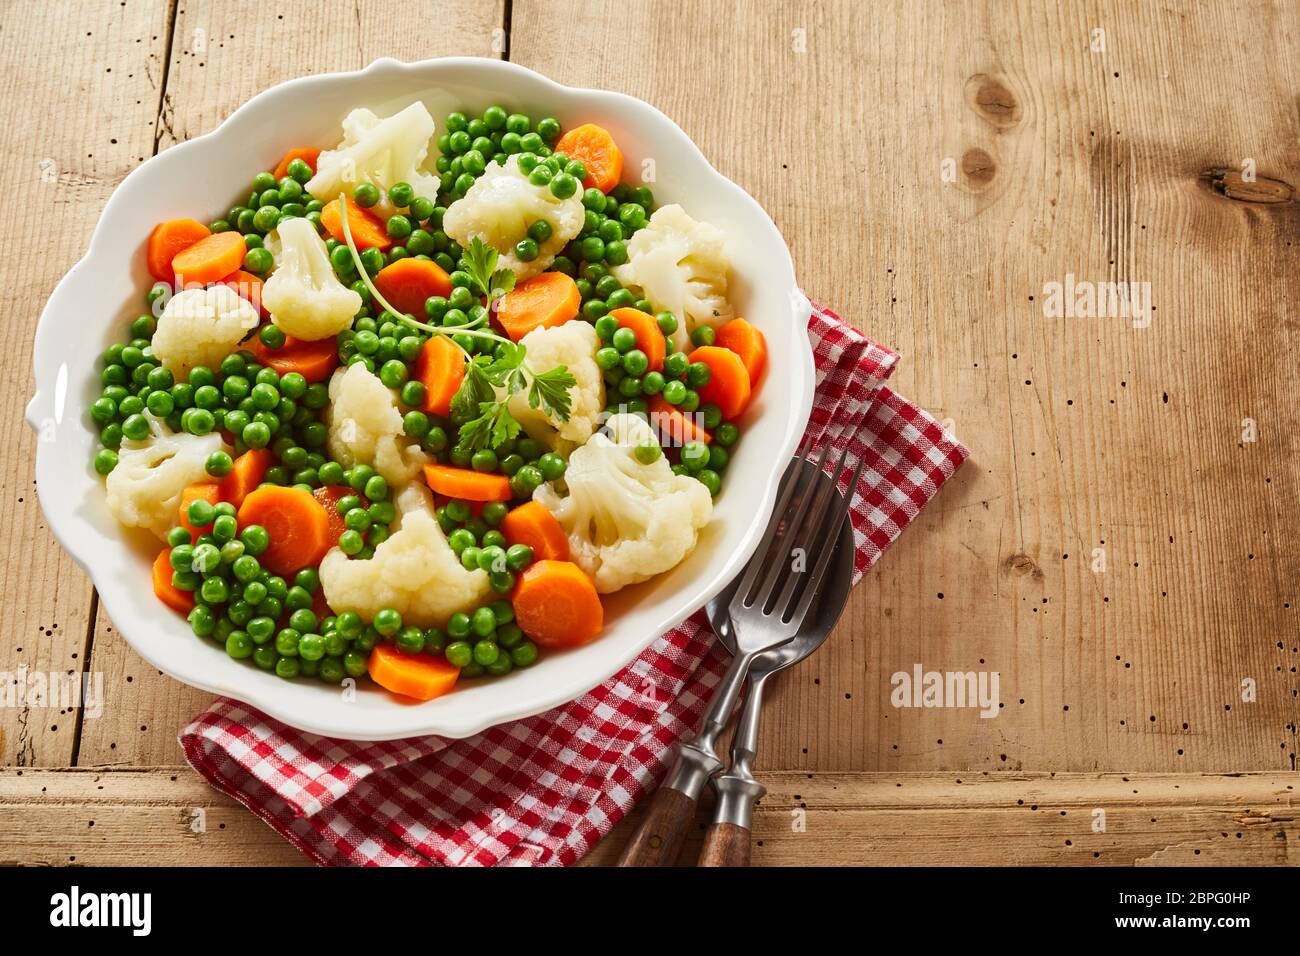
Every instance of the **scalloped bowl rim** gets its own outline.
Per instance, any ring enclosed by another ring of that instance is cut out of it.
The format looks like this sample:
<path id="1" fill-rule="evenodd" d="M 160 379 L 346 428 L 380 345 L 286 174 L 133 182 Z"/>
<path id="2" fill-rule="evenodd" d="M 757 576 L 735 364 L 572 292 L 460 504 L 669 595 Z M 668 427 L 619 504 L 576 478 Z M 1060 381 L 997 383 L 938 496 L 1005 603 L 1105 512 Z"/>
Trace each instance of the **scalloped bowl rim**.
<path id="1" fill-rule="evenodd" d="M 591 648 L 617 647 L 543 674 L 539 665 L 495 682 L 494 705 L 475 710 L 456 702 L 468 689 L 424 704 L 406 704 L 380 692 L 386 704 L 362 709 L 341 705 L 337 691 L 313 683 L 311 696 L 299 692 L 307 682 L 286 682 L 223 654 L 209 642 L 197 642 L 181 622 L 176 636 L 201 647 L 210 656 L 171 652 L 170 636 L 154 635 L 158 607 L 149 610 L 116 579 L 111 560 L 129 542 L 120 528 L 114 542 L 58 486 L 86 475 L 103 485 L 83 460 L 71 468 L 56 454 L 56 441 L 37 441 L 36 470 L 38 496 L 54 537 L 91 578 L 110 617 L 128 643 L 153 666 L 176 679 L 203 690 L 238 699 L 287 724 L 312 733 L 352 740 L 386 740 L 429 735 L 460 739 L 499 724 L 538 714 L 582 696 L 631 663 L 657 638 L 704 605 L 736 575 L 756 547 L 773 505 L 783 465 L 798 446 L 811 410 L 814 375 L 806 328 L 811 306 L 797 286 L 788 249 L 768 214 L 743 189 L 714 169 L 693 141 L 661 111 L 627 94 L 565 86 L 510 62 L 468 57 L 450 57 L 406 63 L 383 57 L 361 70 L 303 76 L 272 86 L 250 98 L 211 132 L 166 149 L 133 169 L 113 191 L 96 225 L 86 254 L 66 273 L 48 299 L 37 326 L 33 356 L 37 389 L 27 408 L 27 420 L 39 434 L 48 422 L 62 423 L 65 403 L 76 409 L 70 425 L 90 435 L 67 362 L 58 359 L 67 335 L 77 333 L 71 305 L 96 278 L 96 264 L 110 254 L 117 221 L 132 216 L 127 206 L 143 181 L 179 174 L 187 158 L 226 139 L 274 100 L 315 85 L 324 90 L 329 84 L 411 79 L 409 89 L 396 97 L 427 99 L 457 82 L 446 77 L 468 75 L 474 85 L 494 76 L 533 95 L 587 101 L 671 141 L 670 151 L 685 149 L 692 177 L 700 175 L 761 232 L 764 274 L 774 273 L 789 302 L 789 341 L 773 339 L 772 358 L 760 402 L 779 391 L 781 401 L 765 401 L 768 416 L 787 410 L 783 433 L 766 450 L 767 466 L 744 509 L 753 517 L 728 555 L 714 554 L 701 578 L 635 634 L 620 634 L 617 618 L 596 643 L 552 656 L 567 662 Z M 757 471 L 764 463 L 751 455 L 746 469 Z M 475 87 L 502 99 L 489 84 Z M 659 576 L 672 577 L 684 566 Z M 776 370 L 786 377 L 778 386 Z"/>

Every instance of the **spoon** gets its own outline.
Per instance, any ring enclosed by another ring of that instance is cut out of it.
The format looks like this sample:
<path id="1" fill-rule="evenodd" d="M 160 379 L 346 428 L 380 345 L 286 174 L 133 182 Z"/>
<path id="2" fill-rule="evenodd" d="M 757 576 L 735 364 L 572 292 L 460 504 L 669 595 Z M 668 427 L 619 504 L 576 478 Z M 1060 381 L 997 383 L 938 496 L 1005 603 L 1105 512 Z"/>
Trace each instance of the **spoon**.
<path id="1" fill-rule="evenodd" d="M 748 866 L 753 805 L 766 791 L 753 776 L 752 767 L 756 752 L 764 686 L 769 677 L 806 658 L 826 640 L 842 614 L 853 580 L 855 546 L 851 520 L 842 522 L 831 559 L 831 565 L 819 604 L 798 634 L 789 642 L 758 655 L 749 668 L 748 685 L 731 751 L 731 767 L 712 782 L 718 797 L 713 823 L 709 826 L 700 860 L 702 866 Z M 707 604 L 707 616 L 718 638 L 734 653 L 735 638 L 728 609 L 738 582 L 734 582 Z M 816 468 L 813 462 L 804 462 L 804 468 Z"/>

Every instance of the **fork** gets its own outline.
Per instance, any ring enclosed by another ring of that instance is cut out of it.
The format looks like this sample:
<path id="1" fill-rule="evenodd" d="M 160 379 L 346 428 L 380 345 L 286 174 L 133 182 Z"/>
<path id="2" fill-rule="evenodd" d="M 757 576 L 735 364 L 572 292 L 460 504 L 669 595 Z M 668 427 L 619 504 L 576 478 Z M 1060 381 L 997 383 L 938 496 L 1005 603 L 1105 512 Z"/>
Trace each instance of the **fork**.
<path id="1" fill-rule="evenodd" d="M 694 738 L 683 744 L 673 771 L 655 795 L 647 813 L 620 858 L 619 866 L 662 866 L 674 864 L 704 785 L 724 766 L 717 752 L 717 741 L 731 715 L 752 661 L 760 654 L 792 640 L 822 588 L 833 547 L 823 547 L 833 541 L 844 515 L 832 506 L 835 496 L 813 492 L 826 484 L 816 481 L 830 452 L 830 443 L 824 446 L 813 470 L 803 468 L 803 459 L 795 459 L 785 473 L 777 503 L 761 543 L 750 560 L 729 609 L 736 639 L 735 653 Z M 787 543 L 796 539 L 822 548 L 811 575 L 781 574 L 790 560 Z M 848 448 L 843 450 L 831 471 L 836 479 L 843 470 Z M 811 446 L 802 458 L 812 455 Z"/>
<path id="2" fill-rule="evenodd" d="M 762 655 L 750 665 L 746 693 L 731 746 L 731 766 L 711 781 L 718 799 L 712 823 L 707 827 L 699 860 L 699 866 L 749 866 L 753 805 L 767 792 L 754 776 L 751 768 L 756 757 L 764 686 L 770 676 L 810 656 L 825 641 L 840 615 L 851 586 L 851 568 L 854 560 L 851 527 L 847 543 L 841 540 L 853 498 L 867 458 L 862 455 L 850 479 L 847 492 L 841 503 L 838 488 L 839 473 L 813 472 L 818 482 L 816 512 L 826 511 L 830 517 L 825 538 L 818 538 L 821 529 L 812 521 L 805 528 L 802 542 L 787 534 L 790 546 L 782 550 L 791 555 L 795 547 L 802 547 L 804 553 L 819 553 L 812 578 L 819 590 L 807 608 L 795 639 Z M 734 634 L 733 609 L 729 602 L 723 623 L 714 622 L 715 632 Z M 847 563 L 847 569 L 833 569 L 830 562 L 836 558 Z M 738 589 L 732 601 L 745 599 L 744 592 Z M 801 576 L 793 567 L 788 573 L 791 579 Z M 808 599 L 809 589 L 806 585 L 800 603 Z M 715 617 L 712 604 L 709 617 Z"/>

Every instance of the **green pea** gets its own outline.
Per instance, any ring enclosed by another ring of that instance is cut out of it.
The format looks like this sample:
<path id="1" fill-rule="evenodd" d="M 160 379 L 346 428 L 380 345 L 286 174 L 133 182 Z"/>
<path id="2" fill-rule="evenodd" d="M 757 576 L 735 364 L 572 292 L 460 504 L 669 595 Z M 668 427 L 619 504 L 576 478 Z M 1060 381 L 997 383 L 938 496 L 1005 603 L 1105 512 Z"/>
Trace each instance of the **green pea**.
<path id="1" fill-rule="evenodd" d="M 689 365 L 689 360 L 685 353 L 679 352 L 674 352 L 665 358 L 664 369 L 664 374 L 666 378 L 673 379 L 680 379 L 686 372 Z"/>
<path id="2" fill-rule="evenodd" d="M 693 362 L 688 365 L 686 376 L 686 382 L 689 387 L 697 390 L 709 384 L 711 380 L 711 367 L 704 362 Z"/>
<path id="3" fill-rule="evenodd" d="M 685 384 L 679 380 L 674 379 L 665 383 L 662 394 L 665 401 L 672 405 L 679 405 L 685 400 L 688 389 Z"/>
<path id="4" fill-rule="evenodd" d="M 621 327 L 616 330 L 611 338 L 612 345 L 621 353 L 626 353 L 634 349 L 637 344 L 636 336 L 631 328 Z"/>
<path id="5" fill-rule="evenodd" d="M 574 196 L 580 188 L 579 180 L 566 171 L 553 177 L 549 184 L 551 193 L 557 198 L 563 200 Z"/>
<path id="6" fill-rule="evenodd" d="M 204 605 L 197 605 L 189 614 L 187 619 L 195 636 L 203 637 L 212 634 L 216 628 L 216 618 L 211 609 Z"/>
<path id="7" fill-rule="evenodd" d="M 398 214 L 390 217 L 386 225 L 387 234 L 394 239 L 404 239 L 410 235 L 413 227 L 410 219 L 403 215 Z"/>
<path id="8" fill-rule="evenodd" d="M 622 356 L 622 366 L 628 376 L 639 377 L 647 373 L 649 362 L 645 353 L 639 349 L 634 348 Z"/>
<path id="9" fill-rule="evenodd" d="M 706 325 L 701 325 L 692 331 L 690 338 L 693 344 L 699 347 L 711 346 L 715 343 L 716 334 L 714 329 Z"/>
<path id="10" fill-rule="evenodd" d="M 263 248 L 254 248 L 248 250 L 245 255 L 243 265 L 245 270 L 255 275 L 262 276 L 270 272 L 274 265 L 274 260 L 271 252 Z"/>
<path id="11" fill-rule="evenodd" d="M 606 300 L 606 305 L 610 310 L 634 307 L 636 300 L 635 295 L 628 289 L 624 288 L 620 288 L 611 293 Z"/>
<path id="12" fill-rule="evenodd" d="M 693 389 L 688 388 L 678 406 L 682 411 L 689 412 L 693 412 L 699 407 L 701 399 L 698 392 Z"/>
<path id="13" fill-rule="evenodd" d="M 533 561 L 534 553 L 532 548 L 526 544 L 519 543 L 509 546 L 506 552 L 506 565 L 509 570 L 519 572 L 525 569 Z"/>
<path id="14" fill-rule="evenodd" d="M 634 449 L 633 454 L 637 461 L 644 465 L 651 465 L 658 461 L 662 456 L 662 449 L 658 442 L 652 439 L 646 439 L 638 444 Z"/>
<path id="15" fill-rule="evenodd" d="M 498 526 L 505 517 L 509 510 L 508 506 L 502 502 L 490 502 L 484 505 L 481 515 L 486 524 L 490 527 L 494 528 Z"/>
<path id="16" fill-rule="evenodd" d="M 641 386 L 643 394 L 652 395 L 660 394 L 663 390 L 666 384 L 662 373 L 655 371 L 649 371 L 644 374 L 641 379 Z"/>
<path id="17" fill-rule="evenodd" d="M 473 661 L 473 651 L 471 645 L 465 640 L 456 640 L 446 645 L 444 652 L 445 659 L 454 666 L 464 668 Z"/>
<path id="18" fill-rule="evenodd" d="M 471 628 L 473 633 L 481 637 L 488 637 L 496 631 L 497 622 L 494 612 L 490 607 L 478 607 L 471 617 Z"/>
<path id="19" fill-rule="evenodd" d="M 402 627 L 402 619 L 400 613 L 393 608 L 385 608 L 377 612 L 373 624 L 376 630 L 384 637 L 391 637 Z"/>
<path id="20" fill-rule="evenodd" d="M 713 436 L 716 442 L 724 447 L 730 447 L 739 439 L 739 429 L 733 423 L 723 423 L 717 427 Z"/>
<path id="21" fill-rule="evenodd" d="M 707 466 L 709 462 L 709 448 L 703 441 L 693 440 L 685 444 L 681 451 L 680 459 L 682 464 L 692 471 L 697 471 Z"/>
<path id="22" fill-rule="evenodd" d="M 558 121 L 552 117 L 546 117 L 539 120 L 536 126 L 536 131 L 540 137 L 546 144 L 551 145 L 559 138 L 561 131 L 561 127 Z"/>
<path id="23" fill-rule="evenodd" d="M 510 650 L 510 658 L 515 667 L 528 667 L 535 663 L 538 657 L 538 649 L 536 644 L 531 641 L 525 641 Z"/>
<path id="24" fill-rule="evenodd" d="M 561 455 L 548 451 L 537 459 L 537 465 L 546 481 L 555 481 L 561 478 L 565 473 L 567 466 L 565 459 Z"/>
<path id="25" fill-rule="evenodd" d="M 400 208 L 408 207 L 415 198 L 413 189 L 409 183 L 399 181 L 391 186 L 388 191 L 388 196 L 393 205 Z"/>
<path id="26" fill-rule="evenodd" d="M 704 468 L 695 473 L 694 477 L 702 483 L 709 491 L 711 496 L 715 497 L 720 493 L 721 487 L 721 476 L 715 471 L 708 468 Z"/>
<path id="27" fill-rule="evenodd" d="M 401 387 L 407 380 L 409 373 L 406 364 L 397 359 L 391 359 L 382 365 L 379 372 L 379 378 L 386 387 L 396 389 Z"/>
<path id="28" fill-rule="evenodd" d="M 706 429 L 712 430 L 718 427 L 721 422 L 721 410 L 716 404 L 708 403 L 701 406 L 699 410 L 701 415 L 703 424 Z"/>
<path id="29" fill-rule="evenodd" d="M 117 452 L 109 448 L 103 448 L 98 451 L 94 457 L 93 464 L 95 471 L 102 476 L 106 476 L 112 472 L 117 465 L 119 456 Z"/>
<path id="30" fill-rule="evenodd" d="M 517 242 L 514 248 L 514 255 L 522 262 L 530 262 L 536 259 L 539 254 L 539 249 L 538 242 L 529 236 Z"/>
<path id="31" fill-rule="evenodd" d="M 92 420 L 102 427 L 116 418 L 118 410 L 117 404 L 110 397 L 102 396 L 91 405 L 90 411 Z"/>
<path id="32" fill-rule="evenodd" d="M 212 534 L 218 541 L 223 543 L 232 541 L 235 537 L 237 530 L 237 522 L 234 517 L 227 515 L 220 515 L 213 520 L 212 529 Z"/>
<path id="33" fill-rule="evenodd" d="M 455 612 L 449 617 L 447 625 L 447 633 L 452 637 L 458 639 L 464 638 L 470 633 L 471 623 L 469 616 L 462 612 Z M 447 650 L 450 651 L 450 645 Z"/>
<path id="34" fill-rule="evenodd" d="M 363 208 L 368 208 L 372 207 L 378 203 L 380 196 L 378 188 L 370 182 L 359 183 L 354 189 L 352 198 L 357 205 Z"/>

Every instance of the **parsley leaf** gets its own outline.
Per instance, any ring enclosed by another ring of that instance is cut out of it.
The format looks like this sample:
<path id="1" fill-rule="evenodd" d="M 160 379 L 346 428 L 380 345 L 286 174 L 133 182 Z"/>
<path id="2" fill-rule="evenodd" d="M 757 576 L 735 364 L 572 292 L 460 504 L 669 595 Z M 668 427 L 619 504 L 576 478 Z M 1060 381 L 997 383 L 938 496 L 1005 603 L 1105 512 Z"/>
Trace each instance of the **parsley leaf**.
<path id="1" fill-rule="evenodd" d="M 557 366 L 543 373 L 533 376 L 528 396 L 530 407 L 536 408 L 540 405 L 546 413 L 567 422 L 571 409 L 571 402 L 568 390 L 576 385 L 576 380 L 565 366 Z"/>
<path id="2" fill-rule="evenodd" d="M 484 449 L 497 447 L 516 437 L 520 431 L 520 425 L 510 413 L 505 401 L 488 401 L 480 404 L 479 409 L 480 414 L 460 427 L 456 448 L 461 451 L 471 453 Z"/>
<path id="3" fill-rule="evenodd" d="M 492 403 L 496 397 L 492 382 L 488 374 L 480 363 L 472 360 L 466 363 L 464 379 L 451 401 L 450 410 L 453 417 L 463 420 L 473 419 L 483 403 Z"/>
<path id="4" fill-rule="evenodd" d="M 469 274 L 478 293 L 486 296 L 491 302 L 514 289 L 516 280 L 513 271 L 508 269 L 496 269 L 499 257 L 497 250 L 475 235 L 463 255 L 465 271 Z"/>

